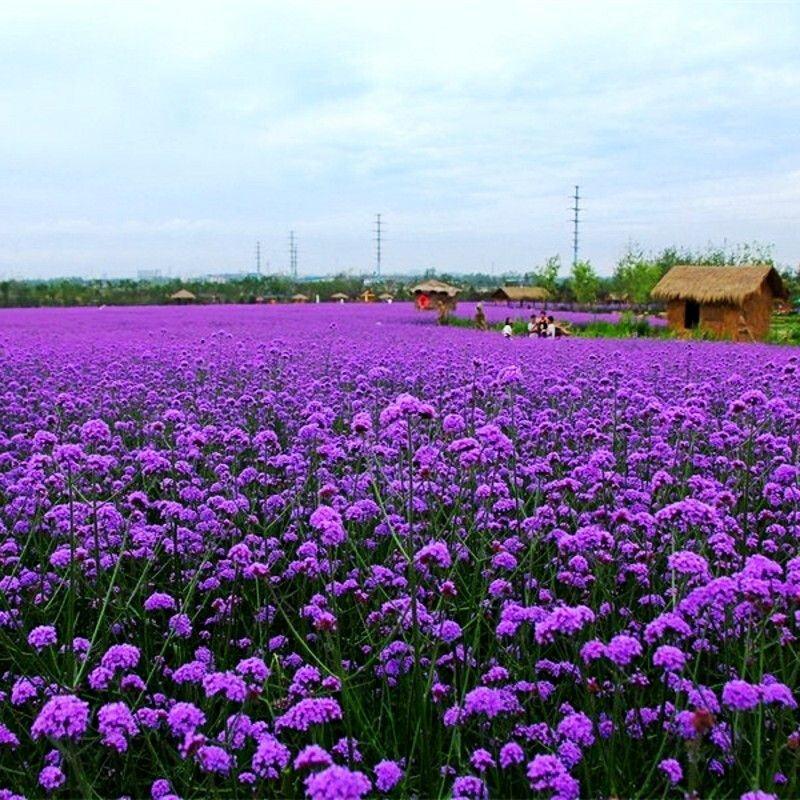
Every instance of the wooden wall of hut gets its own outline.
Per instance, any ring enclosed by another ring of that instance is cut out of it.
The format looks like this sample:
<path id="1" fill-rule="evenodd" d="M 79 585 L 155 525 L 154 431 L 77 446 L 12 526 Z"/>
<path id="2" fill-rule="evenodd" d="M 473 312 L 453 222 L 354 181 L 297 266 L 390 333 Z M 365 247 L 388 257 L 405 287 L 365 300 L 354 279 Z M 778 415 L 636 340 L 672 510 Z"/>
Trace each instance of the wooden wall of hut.
<path id="1" fill-rule="evenodd" d="M 716 303 L 699 305 L 699 316 L 698 329 L 717 338 L 737 341 L 764 340 L 769 333 L 772 311 L 773 297 L 768 285 L 762 285 L 758 291 L 747 298 L 742 305 Z M 693 332 L 685 327 L 687 300 L 674 300 L 667 303 L 666 314 L 669 327 L 680 334 L 688 336 Z"/>
<path id="2" fill-rule="evenodd" d="M 765 282 L 761 287 L 759 292 L 746 299 L 743 306 L 743 315 L 754 338 L 761 340 L 765 339 L 769 333 L 773 309 L 774 297 L 769 287 Z"/>

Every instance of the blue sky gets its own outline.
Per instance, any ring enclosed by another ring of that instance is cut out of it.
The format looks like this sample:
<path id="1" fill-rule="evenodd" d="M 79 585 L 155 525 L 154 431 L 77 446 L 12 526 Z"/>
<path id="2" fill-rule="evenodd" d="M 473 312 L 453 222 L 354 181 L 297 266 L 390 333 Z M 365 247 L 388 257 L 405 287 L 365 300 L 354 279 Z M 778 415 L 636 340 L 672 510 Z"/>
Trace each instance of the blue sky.
<path id="1" fill-rule="evenodd" d="M 288 268 L 288 230 L 297 231 L 300 274 L 372 269 L 374 213 L 382 212 L 386 226 L 384 270 L 491 270 L 527 268 L 558 252 L 566 263 L 571 257 L 570 193 L 580 183 L 585 209 L 581 254 L 607 273 L 631 238 L 646 248 L 757 240 L 774 244 L 778 261 L 797 265 L 800 246 L 800 3 L 545 3 L 523 2 L 183 3 L 165 2 L 4 2 L 0 13 L 0 276 L 133 276 L 142 268 L 184 275 L 252 268 L 256 239 L 272 271 Z"/>

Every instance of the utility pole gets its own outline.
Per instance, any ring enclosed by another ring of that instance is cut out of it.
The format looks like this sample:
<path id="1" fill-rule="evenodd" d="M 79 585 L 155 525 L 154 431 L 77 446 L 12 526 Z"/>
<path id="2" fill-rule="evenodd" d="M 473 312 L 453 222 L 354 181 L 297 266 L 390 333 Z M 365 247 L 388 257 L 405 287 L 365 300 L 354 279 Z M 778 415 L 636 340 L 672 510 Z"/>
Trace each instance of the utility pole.
<path id="1" fill-rule="evenodd" d="M 297 279 L 297 247 L 295 237 L 295 233 L 292 229 L 290 233 L 289 247 L 290 251 L 290 272 L 293 278 Z"/>
<path id="2" fill-rule="evenodd" d="M 580 197 L 579 192 L 579 186 L 575 184 L 575 193 L 573 197 L 574 203 L 572 210 L 574 215 L 573 218 L 573 269 L 578 262 L 579 237 L 579 213 L 580 209 L 579 204 Z"/>
<path id="3" fill-rule="evenodd" d="M 381 275 L 381 255 L 382 233 L 382 228 L 381 215 L 379 212 L 376 216 L 376 226 L 375 230 L 376 236 L 376 275 L 379 279 Z"/>
<path id="4" fill-rule="evenodd" d="M 261 276 L 261 260 L 260 241 L 256 241 L 256 271 L 257 275 Z"/>

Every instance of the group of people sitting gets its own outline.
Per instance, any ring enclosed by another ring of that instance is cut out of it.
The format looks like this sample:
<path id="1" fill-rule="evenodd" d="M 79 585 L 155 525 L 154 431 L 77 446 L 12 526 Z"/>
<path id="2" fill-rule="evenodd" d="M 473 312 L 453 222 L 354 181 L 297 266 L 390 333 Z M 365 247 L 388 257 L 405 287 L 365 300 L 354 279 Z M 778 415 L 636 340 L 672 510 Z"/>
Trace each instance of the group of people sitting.
<path id="1" fill-rule="evenodd" d="M 532 314 L 527 325 L 527 330 L 529 338 L 556 338 L 556 336 L 563 334 L 556 324 L 553 315 L 546 315 L 543 310 L 538 317 Z M 502 335 L 506 338 L 511 338 L 513 335 L 513 326 L 511 318 L 507 316 L 502 331 Z"/>
<path id="2" fill-rule="evenodd" d="M 564 335 L 564 331 L 560 327 L 556 325 L 553 315 L 547 315 L 543 309 L 538 316 L 532 314 L 527 325 L 528 336 L 532 338 L 556 338 L 557 336 Z"/>
<path id="3" fill-rule="evenodd" d="M 543 309 L 538 315 L 532 314 L 527 325 L 528 336 L 532 338 L 554 338 L 562 336 L 568 336 L 569 332 L 561 326 L 557 325 L 553 316 L 547 315 Z M 476 327 L 480 330 L 487 330 L 488 326 L 485 312 L 481 303 L 476 306 Z M 506 338 L 511 338 L 513 334 L 513 323 L 511 317 L 506 317 L 502 330 L 502 335 Z"/>

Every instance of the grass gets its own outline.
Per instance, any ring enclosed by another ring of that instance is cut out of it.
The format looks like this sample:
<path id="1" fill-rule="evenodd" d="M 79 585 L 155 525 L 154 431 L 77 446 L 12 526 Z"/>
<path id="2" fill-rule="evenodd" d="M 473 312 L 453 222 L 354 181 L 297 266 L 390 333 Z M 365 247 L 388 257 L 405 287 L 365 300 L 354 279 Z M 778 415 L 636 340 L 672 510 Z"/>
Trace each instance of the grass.
<path id="1" fill-rule="evenodd" d="M 768 340 L 770 342 L 780 344 L 800 344 L 800 314 L 788 314 L 786 315 L 773 315 Z"/>
<path id="2" fill-rule="evenodd" d="M 617 323 L 602 321 L 596 321 L 581 325 L 570 323 L 568 327 L 573 336 L 581 338 L 657 338 L 662 339 L 673 338 L 673 334 L 666 328 L 658 328 L 650 325 L 646 320 L 638 319 L 632 314 L 623 314 L 622 319 Z M 446 321 L 449 326 L 475 329 L 476 325 L 474 319 L 452 316 Z M 524 337 L 528 336 L 527 323 L 524 319 L 512 319 L 513 336 Z M 493 323 L 488 325 L 488 330 L 501 332 L 504 323 Z"/>

